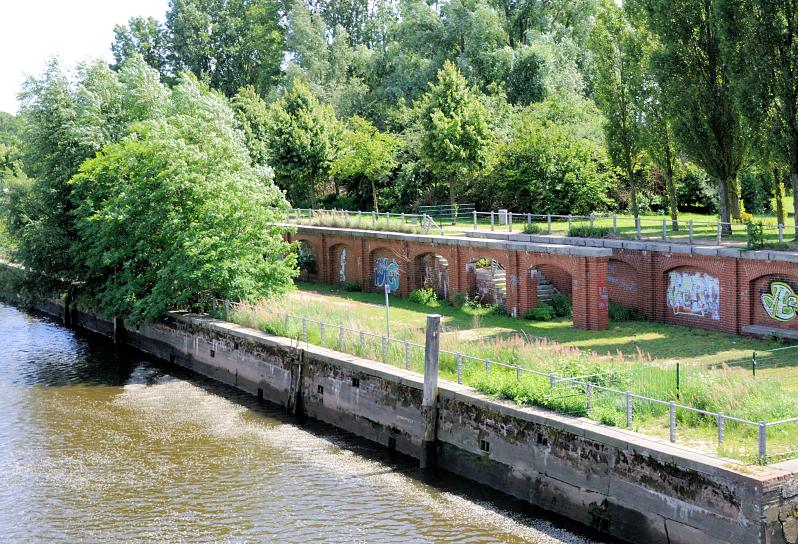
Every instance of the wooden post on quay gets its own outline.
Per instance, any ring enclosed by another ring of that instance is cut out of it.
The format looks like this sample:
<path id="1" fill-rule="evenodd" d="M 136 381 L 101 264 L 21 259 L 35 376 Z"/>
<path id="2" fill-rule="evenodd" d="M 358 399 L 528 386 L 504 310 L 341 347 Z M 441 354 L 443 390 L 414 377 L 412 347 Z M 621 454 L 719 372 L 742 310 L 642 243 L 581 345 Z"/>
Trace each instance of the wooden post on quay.
<path id="1" fill-rule="evenodd" d="M 436 460 L 437 418 L 438 413 L 437 406 L 439 364 L 440 314 L 427 315 L 423 395 L 421 413 L 424 423 L 424 433 L 419 466 L 423 469 L 434 467 Z"/>

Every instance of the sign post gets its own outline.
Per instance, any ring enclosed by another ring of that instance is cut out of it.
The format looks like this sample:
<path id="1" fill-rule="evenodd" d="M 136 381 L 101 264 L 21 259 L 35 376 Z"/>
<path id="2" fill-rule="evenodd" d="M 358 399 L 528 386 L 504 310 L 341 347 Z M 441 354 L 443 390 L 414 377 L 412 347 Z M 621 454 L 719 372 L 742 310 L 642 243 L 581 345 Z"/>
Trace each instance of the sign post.
<path id="1" fill-rule="evenodd" d="M 384 285 L 385 297 L 386 324 L 386 334 L 389 339 L 390 337 L 390 331 L 389 308 L 389 299 L 390 287 L 388 282 L 386 281 Z"/>

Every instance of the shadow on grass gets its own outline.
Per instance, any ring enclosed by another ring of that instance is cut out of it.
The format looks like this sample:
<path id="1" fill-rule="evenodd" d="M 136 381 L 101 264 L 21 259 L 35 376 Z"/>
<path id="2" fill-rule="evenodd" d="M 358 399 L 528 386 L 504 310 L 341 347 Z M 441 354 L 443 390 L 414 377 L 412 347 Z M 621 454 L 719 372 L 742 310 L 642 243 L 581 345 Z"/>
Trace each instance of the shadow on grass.
<path id="1" fill-rule="evenodd" d="M 572 320 L 563 319 L 547 322 L 536 322 L 464 308 L 455 308 L 443 302 L 433 307 L 421 305 L 393 296 L 390 301 L 392 326 L 424 329 L 426 314 L 436 313 L 443 316 L 442 324 L 446 329 L 479 330 L 479 336 L 486 339 L 506 337 L 514 333 L 523 333 L 530 336 L 544 337 L 566 345 L 593 351 L 601 355 L 620 351 L 626 356 L 633 356 L 641 351 L 656 360 L 676 359 L 701 363 L 741 362 L 749 360 L 754 351 L 761 352 L 784 345 L 778 342 L 744 338 L 725 333 L 644 321 L 611 322 L 608 331 L 587 331 L 573 328 Z M 310 283 L 297 283 L 301 292 L 336 297 L 344 301 L 362 304 L 359 309 L 374 315 L 375 319 L 384 319 L 384 296 L 377 293 L 339 291 L 329 285 Z M 798 348 L 795 359 L 798 365 Z"/>

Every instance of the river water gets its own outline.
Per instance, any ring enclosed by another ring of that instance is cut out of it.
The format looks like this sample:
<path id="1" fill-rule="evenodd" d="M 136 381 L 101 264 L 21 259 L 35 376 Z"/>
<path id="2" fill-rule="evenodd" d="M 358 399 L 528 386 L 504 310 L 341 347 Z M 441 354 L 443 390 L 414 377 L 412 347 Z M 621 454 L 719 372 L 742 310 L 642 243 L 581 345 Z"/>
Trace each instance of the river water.
<path id="1" fill-rule="evenodd" d="M 315 421 L 297 425 L 278 406 L 260 406 L 253 398 L 179 368 L 113 347 L 103 340 L 76 333 L 49 320 L 0 303 L 0 542 L 186 542 L 530 542 L 538 544 L 600 542 L 595 535 L 580 532 L 561 519 L 551 519 L 514 500 L 503 498 L 448 474 L 423 475 L 411 459 L 391 454 L 359 438 Z"/>

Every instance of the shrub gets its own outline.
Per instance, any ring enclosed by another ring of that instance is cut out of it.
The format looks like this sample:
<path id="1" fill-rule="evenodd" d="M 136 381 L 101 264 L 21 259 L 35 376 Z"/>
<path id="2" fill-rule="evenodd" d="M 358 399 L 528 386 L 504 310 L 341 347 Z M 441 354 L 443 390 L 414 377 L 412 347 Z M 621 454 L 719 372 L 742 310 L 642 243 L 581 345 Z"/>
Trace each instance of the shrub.
<path id="1" fill-rule="evenodd" d="M 311 274 L 316 272 L 316 261 L 315 257 L 312 253 L 306 252 L 300 250 L 297 257 L 297 263 L 299 270 L 307 274 Z"/>
<path id="2" fill-rule="evenodd" d="M 431 288 L 420 288 L 411 292 L 408 298 L 409 301 L 418 304 L 435 307 L 434 306 L 439 306 L 437 293 Z"/>
<path id="3" fill-rule="evenodd" d="M 764 227 L 762 221 L 754 222 L 749 220 L 746 224 L 748 241 L 747 245 L 748 249 L 756 250 L 757 249 L 761 249 L 765 246 Z"/>
<path id="4" fill-rule="evenodd" d="M 361 291 L 361 288 L 359 284 L 355 282 L 345 282 L 340 285 L 340 289 L 345 292 L 357 292 Z"/>
<path id="5" fill-rule="evenodd" d="M 468 299 L 467 293 L 461 292 L 454 294 L 452 298 L 451 305 L 454 307 L 459 308 L 465 306 Z"/>
<path id="6" fill-rule="evenodd" d="M 490 307 L 489 313 L 493 315 L 502 316 L 510 316 L 510 312 L 509 312 L 507 307 L 503 304 L 495 304 Z"/>
<path id="7" fill-rule="evenodd" d="M 538 307 L 529 309 L 524 313 L 523 318 L 528 320 L 535 321 L 551 321 L 554 317 L 554 311 L 549 305 L 545 304 L 540 304 Z"/>
<path id="8" fill-rule="evenodd" d="M 536 234 L 541 232 L 541 229 L 538 224 L 534 223 L 527 223 L 524 225 L 523 232 L 526 234 Z"/>
<path id="9" fill-rule="evenodd" d="M 571 129 L 553 124 L 544 124 L 530 117 L 523 117 L 509 141 L 498 147 L 496 165 L 490 177 L 495 181 L 490 189 L 496 203 L 509 209 L 532 210 L 542 214 L 586 214 L 596 210 L 609 208 L 612 203 L 607 195 L 614 181 L 609 162 L 603 149 L 588 140 L 576 137 Z"/>
<path id="10" fill-rule="evenodd" d="M 610 302 L 608 312 L 609 320 L 618 322 L 623 321 L 642 321 L 646 319 L 644 314 L 636 309 L 630 308 L 620 304 Z"/>
<path id="11" fill-rule="evenodd" d="M 569 296 L 557 292 L 552 298 L 549 304 L 550 305 L 555 317 L 570 318 L 572 315 L 572 302 Z"/>
<path id="12" fill-rule="evenodd" d="M 573 225 L 569 230 L 569 237 L 594 238 L 606 238 L 610 233 L 610 229 L 607 227 L 602 227 L 579 225 Z"/>

